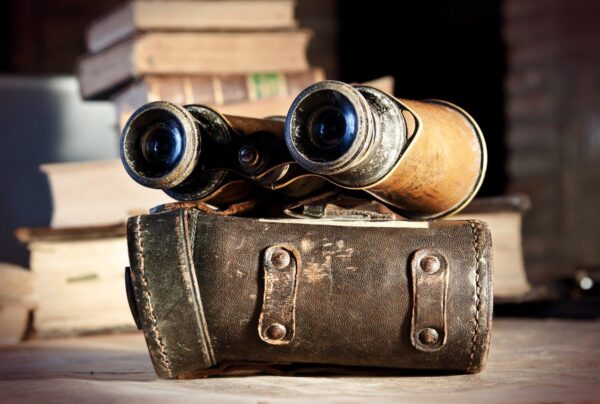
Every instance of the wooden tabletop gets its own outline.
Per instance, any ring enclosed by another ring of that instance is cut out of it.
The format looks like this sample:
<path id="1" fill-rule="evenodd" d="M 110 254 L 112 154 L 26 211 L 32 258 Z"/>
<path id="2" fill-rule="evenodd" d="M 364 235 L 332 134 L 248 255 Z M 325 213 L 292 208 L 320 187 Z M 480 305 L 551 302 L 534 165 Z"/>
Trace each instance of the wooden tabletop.
<path id="1" fill-rule="evenodd" d="M 179 381 L 156 379 L 141 333 L 28 341 L 16 347 L 0 349 L 0 402 L 118 402 L 252 402 L 302 402 L 333 401 L 337 402 L 410 401 L 446 402 L 451 401 L 505 402 L 574 401 L 600 401 L 600 321 L 572 321 L 495 319 L 491 352 L 487 368 L 478 375 L 426 376 L 310 376 L 294 377 L 260 376 L 227 377 Z"/>

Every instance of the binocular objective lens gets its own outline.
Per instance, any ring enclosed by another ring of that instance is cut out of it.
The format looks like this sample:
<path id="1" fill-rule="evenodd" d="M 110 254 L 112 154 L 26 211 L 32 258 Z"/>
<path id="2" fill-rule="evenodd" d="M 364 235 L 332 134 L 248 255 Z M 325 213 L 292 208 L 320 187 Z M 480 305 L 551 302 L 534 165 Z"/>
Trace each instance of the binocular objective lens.
<path id="1" fill-rule="evenodd" d="M 149 127 L 141 139 L 141 150 L 144 158 L 148 164 L 162 171 L 168 171 L 175 167 L 181 158 L 183 153 L 184 142 L 182 133 L 178 126 L 172 123 L 159 122 Z"/>
<path id="2" fill-rule="evenodd" d="M 338 146 L 344 139 L 348 131 L 348 127 L 346 118 L 342 112 L 337 109 L 331 108 L 325 108 L 316 112 L 310 122 L 310 134 L 315 144 L 320 147 L 325 148 L 332 148 Z"/>

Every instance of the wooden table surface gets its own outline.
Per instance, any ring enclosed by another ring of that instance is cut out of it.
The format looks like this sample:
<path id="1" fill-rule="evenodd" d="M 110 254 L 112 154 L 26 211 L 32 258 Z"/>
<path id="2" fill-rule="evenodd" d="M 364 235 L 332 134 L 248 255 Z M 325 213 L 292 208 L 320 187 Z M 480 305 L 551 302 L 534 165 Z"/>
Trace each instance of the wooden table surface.
<path id="1" fill-rule="evenodd" d="M 489 364 L 482 373 L 475 375 L 431 376 L 310 376 L 294 377 L 260 376 L 228 377 L 179 381 L 159 380 L 154 374 L 141 333 L 29 341 L 16 347 L 0 349 L 0 402 L 141 402 L 145 403 L 160 402 L 301 402 L 430 401 L 506 402 L 577 401 L 600 402 L 600 321 L 572 321 L 495 319 Z"/>

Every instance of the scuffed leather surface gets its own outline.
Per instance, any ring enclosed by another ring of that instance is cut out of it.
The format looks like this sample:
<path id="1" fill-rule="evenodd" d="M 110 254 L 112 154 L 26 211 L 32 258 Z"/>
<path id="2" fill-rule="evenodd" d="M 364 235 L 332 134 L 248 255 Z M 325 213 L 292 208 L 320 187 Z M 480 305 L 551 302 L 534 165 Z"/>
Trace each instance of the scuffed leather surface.
<path id="1" fill-rule="evenodd" d="M 192 377 L 207 368 L 225 362 L 274 363 L 282 362 L 479 372 L 484 366 L 489 346 L 492 314 L 491 241 L 487 225 L 476 221 L 452 221 L 430 222 L 426 228 L 393 228 L 380 226 L 375 222 L 367 227 L 280 222 L 234 217 L 209 216 L 192 209 L 179 209 L 131 218 L 128 225 L 131 266 L 142 323 L 152 360 L 159 376 L 167 378 Z M 413 346 L 410 339 L 412 304 L 410 270 L 410 259 L 415 251 L 424 248 L 436 249 L 447 257 L 449 272 L 447 298 L 447 340 L 442 348 L 434 352 L 423 352 Z M 261 340 L 257 331 L 263 295 L 261 256 L 266 247 L 283 243 L 290 244 L 300 252 L 302 260 L 298 275 L 294 339 L 287 345 L 270 345 Z"/>
<path id="2" fill-rule="evenodd" d="M 132 279 L 135 291 L 135 298 L 139 313 L 142 327 L 153 364 L 158 375 L 164 378 L 184 377 L 198 369 L 210 367 L 216 364 L 213 352 L 208 339 L 202 304 L 192 261 L 188 215 L 157 214 L 144 217 L 133 217 L 128 222 L 128 241 Z"/>

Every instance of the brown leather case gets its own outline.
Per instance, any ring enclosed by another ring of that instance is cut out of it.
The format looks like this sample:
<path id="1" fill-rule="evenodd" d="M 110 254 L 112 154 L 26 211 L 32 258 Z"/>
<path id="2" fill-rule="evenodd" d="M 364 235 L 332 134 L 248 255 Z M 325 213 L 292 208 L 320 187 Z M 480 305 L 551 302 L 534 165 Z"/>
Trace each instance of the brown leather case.
<path id="1" fill-rule="evenodd" d="M 492 314 L 492 271 L 490 234 L 486 223 L 474 221 L 411 222 L 286 219 L 258 219 L 212 216 L 187 208 L 133 217 L 128 222 L 132 311 L 143 331 L 156 372 L 161 378 L 184 378 L 205 376 L 229 363 L 266 364 L 292 363 L 436 370 L 475 373 L 484 367 L 489 346 Z"/>

